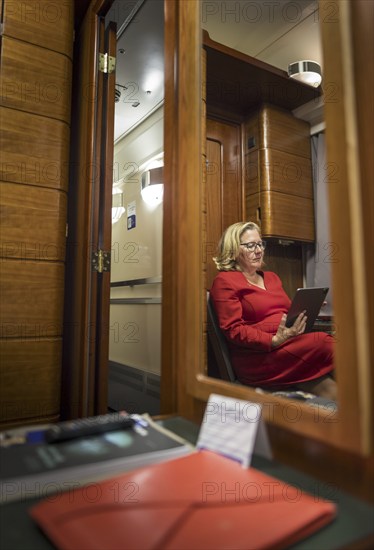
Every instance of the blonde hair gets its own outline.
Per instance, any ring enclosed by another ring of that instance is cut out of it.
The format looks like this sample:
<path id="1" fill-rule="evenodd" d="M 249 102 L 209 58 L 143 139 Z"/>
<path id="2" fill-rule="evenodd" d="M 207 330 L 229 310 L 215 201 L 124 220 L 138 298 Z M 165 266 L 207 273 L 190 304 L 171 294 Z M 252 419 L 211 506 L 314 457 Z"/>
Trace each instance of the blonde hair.
<path id="1" fill-rule="evenodd" d="M 261 237 L 261 231 L 258 225 L 253 222 L 238 222 L 233 224 L 226 229 L 223 234 L 218 245 L 218 254 L 213 259 L 219 271 L 242 271 L 237 261 L 239 255 L 241 238 L 244 232 L 248 230 L 257 230 Z"/>

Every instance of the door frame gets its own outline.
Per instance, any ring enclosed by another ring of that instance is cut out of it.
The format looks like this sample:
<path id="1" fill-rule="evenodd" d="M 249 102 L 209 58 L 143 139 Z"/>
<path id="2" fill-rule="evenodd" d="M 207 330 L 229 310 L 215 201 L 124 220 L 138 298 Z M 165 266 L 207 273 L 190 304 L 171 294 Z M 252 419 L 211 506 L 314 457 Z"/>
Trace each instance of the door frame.
<path id="1" fill-rule="evenodd" d="M 111 38 L 105 38 L 104 19 L 114 0 L 91 0 L 80 27 L 76 31 L 74 50 L 73 91 L 69 181 L 66 268 L 62 370 L 61 419 L 67 419 L 105 413 L 107 408 L 107 390 L 108 366 L 110 271 L 100 273 L 92 266 L 99 249 L 110 254 L 111 242 L 111 205 L 114 137 L 114 103 L 106 99 L 114 96 L 115 72 L 105 75 L 98 70 L 99 52 L 105 53 L 104 47 L 109 46 L 113 56 L 113 31 L 115 36 L 115 29 L 111 29 Z"/>

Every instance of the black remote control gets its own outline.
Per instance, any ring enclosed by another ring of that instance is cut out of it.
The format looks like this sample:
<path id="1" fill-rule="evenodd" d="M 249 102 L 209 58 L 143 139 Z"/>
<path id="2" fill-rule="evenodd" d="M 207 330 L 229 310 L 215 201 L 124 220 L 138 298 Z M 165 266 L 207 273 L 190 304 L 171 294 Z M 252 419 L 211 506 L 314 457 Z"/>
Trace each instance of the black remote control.
<path id="1" fill-rule="evenodd" d="M 61 422 L 47 429 L 44 435 L 45 441 L 49 443 L 55 443 L 59 442 L 87 436 L 94 435 L 110 431 L 125 429 L 131 428 L 134 424 L 134 420 L 132 419 L 131 415 L 124 411 L 123 411 L 68 421 Z"/>

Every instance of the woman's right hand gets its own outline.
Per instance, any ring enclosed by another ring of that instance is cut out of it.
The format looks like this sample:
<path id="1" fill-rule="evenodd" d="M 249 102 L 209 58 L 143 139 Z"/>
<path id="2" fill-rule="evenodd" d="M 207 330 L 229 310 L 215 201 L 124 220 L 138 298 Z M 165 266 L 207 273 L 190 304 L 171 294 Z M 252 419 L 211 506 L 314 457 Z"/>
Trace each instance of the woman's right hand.
<path id="1" fill-rule="evenodd" d="M 282 344 L 290 338 L 301 334 L 305 332 L 307 318 L 304 312 L 300 313 L 291 327 L 287 327 L 285 326 L 287 315 L 283 314 L 282 318 L 276 333 L 272 338 L 272 348 L 275 348 Z"/>

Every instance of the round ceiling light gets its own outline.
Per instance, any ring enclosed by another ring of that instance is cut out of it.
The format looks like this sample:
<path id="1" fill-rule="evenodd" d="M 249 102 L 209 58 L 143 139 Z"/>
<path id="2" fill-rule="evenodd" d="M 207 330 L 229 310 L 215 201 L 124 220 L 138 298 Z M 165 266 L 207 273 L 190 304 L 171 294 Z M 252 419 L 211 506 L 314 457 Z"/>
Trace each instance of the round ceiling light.
<path id="1" fill-rule="evenodd" d="M 314 87 L 318 87 L 321 83 L 322 79 L 322 75 L 321 66 L 317 62 L 308 60 L 304 60 L 289 64 L 288 69 L 288 76 L 304 83 L 310 85 Z"/>

